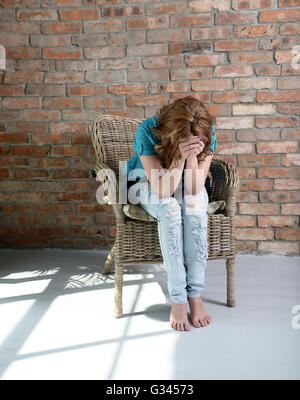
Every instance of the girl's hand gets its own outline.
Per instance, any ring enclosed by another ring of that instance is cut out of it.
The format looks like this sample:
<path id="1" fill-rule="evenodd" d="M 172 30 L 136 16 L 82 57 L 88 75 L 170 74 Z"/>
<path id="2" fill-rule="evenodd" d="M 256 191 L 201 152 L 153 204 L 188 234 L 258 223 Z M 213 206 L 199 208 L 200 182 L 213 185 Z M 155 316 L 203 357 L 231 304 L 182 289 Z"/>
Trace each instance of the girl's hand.
<path id="1" fill-rule="evenodd" d="M 202 152 L 204 148 L 204 144 L 202 140 L 199 136 L 192 136 L 191 138 L 187 140 L 180 143 L 179 144 L 179 149 L 181 154 L 181 158 L 184 160 L 198 155 Z"/>

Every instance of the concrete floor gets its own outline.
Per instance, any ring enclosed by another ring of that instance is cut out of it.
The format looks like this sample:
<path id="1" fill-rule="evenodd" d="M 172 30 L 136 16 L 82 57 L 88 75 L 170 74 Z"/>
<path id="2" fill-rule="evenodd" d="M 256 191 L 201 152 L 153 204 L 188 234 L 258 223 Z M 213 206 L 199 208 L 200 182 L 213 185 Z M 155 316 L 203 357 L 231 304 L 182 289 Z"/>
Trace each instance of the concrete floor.
<path id="1" fill-rule="evenodd" d="M 123 291 L 124 317 L 117 319 L 113 317 L 114 285 L 113 275 L 101 275 L 100 268 L 108 252 L 60 250 L 9 250 L 0 250 L 0 380 L 29 379 L 108 379 L 112 380 L 129 379 L 300 379 L 300 328 L 300 301 L 300 257 L 237 255 L 237 306 L 232 309 L 225 307 L 226 289 L 225 260 L 209 261 L 207 265 L 206 286 L 203 296 L 207 310 L 212 318 L 212 324 L 205 328 L 191 328 L 190 332 L 173 331 L 169 326 L 170 300 L 167 293 L 166 273 L 162 264 L 127 267 Z M 298 314 L 292 314 L 292 308 L 298 305 Z"/>

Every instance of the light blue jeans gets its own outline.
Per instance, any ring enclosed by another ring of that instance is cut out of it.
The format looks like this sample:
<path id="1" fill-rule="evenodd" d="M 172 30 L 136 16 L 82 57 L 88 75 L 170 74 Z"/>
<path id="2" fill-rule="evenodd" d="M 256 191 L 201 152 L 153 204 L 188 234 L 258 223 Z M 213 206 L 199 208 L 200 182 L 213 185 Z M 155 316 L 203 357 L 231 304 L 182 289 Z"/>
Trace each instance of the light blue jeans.
<path id="1" fill-rule="evenodd" d="M 204 287 L 206 263 L 208 253 L 207 248 L 208 195 L 205 187 L 196 195 L 185 195 L 182 182 L 180 183 L 181 196 L 172 197 L 179 192 L 176 190 L 173 196 L 165 198 L 160 198 L 147 180 L 142 179 L 131 186 L 128 191 L 128 202 L 139 206 L 158 221 L 158 229 L 160 245 L 165 266 L 167 271 L 169 295 L 174 302 L 180 304 L 186 303 L 188 297 L 198 297 Z"/>

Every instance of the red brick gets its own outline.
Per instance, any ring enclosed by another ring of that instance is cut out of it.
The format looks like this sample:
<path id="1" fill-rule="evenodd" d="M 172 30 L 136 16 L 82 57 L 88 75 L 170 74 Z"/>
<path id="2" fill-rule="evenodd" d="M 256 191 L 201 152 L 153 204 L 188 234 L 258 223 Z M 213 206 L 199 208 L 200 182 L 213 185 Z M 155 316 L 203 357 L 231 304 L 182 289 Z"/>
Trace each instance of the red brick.
<path id="1" fill-rule="evenodd" d="M 284 243 L 280 241 L 274 241 L 270 242 L 258 242 L 258 248 L 259 252 L 264 253 L 268 253 L 282 255 L 291 255 L 298 254 L 299 248 L 298 244 L 296 243 Z"/>
<path id="2" fill-rule="evenodd" d="M 248 64 L 249 63 L 272 63 L 273 59 L 273 55 L 272 51 L 260 51 L 258 52 L 235 52 L 229 53 L 229 57 L 230 63 L 235 64 L 244 63 Z"/>
<path id="3" fill-rule="evenodd" d="M 1 97 L 16 96 L 23 96 L 24 94 L 24 90 L 22 86 L 12 85 L 0 85 L 0 95 Z"/>
<path id="4" fill-rule="evenodd" d="M 79 9 L 69 9 L 59 10 L 59 12 L 60 20 L 64 21 L 65 20 L 79 20 L 94 19 L 98 19 L 99 17 L 99 11 L 97 8 L 93 8 L 87 9 L 77 8 Z"/>
<path id="5" fill-rule="evenodd" d="M 293 102 L 300 101 L 300 92 L 296 91 L 282 91 L 262 92 L 262 91 L 257 93 L 257 101 L 260 102 Z"/>
<path id="6" fill-rule="evenodd" d="M 298 172 L 296 168 L 284 168 L 280 167 L 282 168 L 258 168 L 257 173 L 257 177 L 260 178 L 283 178 L 281 177 L 290 178 L 297 178 L 298 174 Z"/>
<path id="7" fill-rule="evenodd" d="M 222 11 L 230 10 L 230 0 L 201 0 L 199 1 L 190 1 L 188 5 L 192 12 L 196 12 L 198 13 L 211 11 L 212 8 Z"/>
<path id="8" fill-rule="evenodd" d="M 17 146 L 13 146 L 11 149 L 11 154 L 14 155 L 24 155 L 34 157 L 39 156 L 43 156 L 47 155 L 49 147 L 47 146 L 37 146 L 25 145 L 23 146 L 19 145 Z"/>
<path id="9" fill-rule="evenodd" d="M 124 29 L 123 24 L 123 20 L 119 18 L 120 19 L 110 19 L 106 20 L 102 18 L 100 19 L 102 20 L 94 21 L 85 21 L 83 22 L 84 26 L 84 33 L 88 33 L 115 32 L 122 32 Z M 78 33 L 80 32 L 76 32 L 74 33 Z"/>
<path id="10" fill-rule="evenodd" d="M 64 88 L 62 85 L 27 85 L 26 94 L 26 95 L 37 96 L 64 96 L 65 93 Z M 34 74 L 30 73 L 35 76 L 35 72 Z"/>
<path id="11" fill-rule="evenodd" d="M 40 104 L 40 103 L 39 99 L 35 98 L 25 97 L 20 99 L 20 98 L 7 97 L 2 99 L 2 109 L 14 109 L 35 108 L 39 108 Z"/>
<path id="12" fill-rule="evenodd" d="M 230 13 L 222 13 L 216 14 L 215 19 L 216 26 L 217 25 L 230 25 L 249 24 L 254 24 L 256 21 L 256 13 L 254 12 L 243 13 L 237 12 L 234 12 Z"/>
<path id="13" fill-rule="evenodd" d="M 234 29 L 234 34 L 235 36 L 244 37 L 249 37 L 270 36 L 276 36 L 278 33 L 278 26 L 274 24 L 275 25 L 268 25 L 248 26 L 249 25 L 242 26 L 236 26 Z"/>
<path id="14" fill-rule="evenodd" d="M 30 121 L 30 122 L 23 121 L 21 122 L 9 122 L 7 131 L 10 132 L 32 133 L 38 133 L 45 132 L 46 128 L 46 123 L 44 122 L 34 122 Z"/>
<path id="15" fill-rule="evenodd" d="M 130 107 L 138 106 L 151 105 L 161 104 L 162 105 L 166 104 L 167 100 L 166 96 L 164 95 L 150 95 L 146 96 L 127 96 L 127 106 Z"/>
<path id="16" fill-rule="evenodd" d="M 0 178 L 9 178 L 9 170 L 7 169 L 0 169 Z"/>
<path id="17" fill-rule="evenodd" d="M 88 199 L 88 193 L 63 193 L 57 192 L 59 193 L 51 193 L 51 201 L 87 201 Z"/>
<path id="18" fill-rule="evenodd" d="M 256 75 L 259 76 L 276 76 L 280 75 L 280 66 L 278 65 L 259 65 L 255 66 Z"/>
<path id="19" fill-rule="evenodd" d="M 0 133 L 0 143 L 28 143 L 29 141 L 29 137 L 27 134 L 15 133 L 17 134 L 11 133 Z"/>
<path id="20" fill-rule="evenodd" d="M 275 8 L 276 6 L 276 0 L 233 0 L 232 3 L 232 8 L 235 10 L 254 9 L 267 8 Z"/>
<path id="21" fill-rule="evenodd" d="M 257 47 L 257 40 L 255 39 L 236 39 L 232 40 L 219 40 L 215 41 L 214 46 L 214 50 L 217 51 L 226 51 L 247 50 L 255 50 Z"/>
<path id="22" fill-rule="evenodd" d="M 65 48 L 64 49 L 60 48 L 56 49 L 48 48 L 43 48 L 42 51 L 42 57 L 48 59 L 46 58 L 55 59 L 81 59 L 82 55 L 81 50 L 76 50 Z"/>
<path id="23" fill-rule="evenodd" d="M 246 214 L 255 215 L 259 214 L 264 215 L 278 215 L 278 205 L 274 204 L 269 204 L 265 203 L 261 204 L 241 203 L 239 203 L 239 210 L 240 214 Z"/>
<path id="24" fill-rule="evenodd" d="M 300 166 L 300 155 L 299 153 L 297 154 L 285 154 L 283 157 L 282 164 L 286 166 L 297 165 L 295 166 Z"/>
<path id="25" fill-rule="evenodd" d="M 250 143 L 239 143 L 235 142 L 237 143 L 232 143 L 226 144 L 228 143 L 223 143 L 218 146 L 218 153 L 221 154 L 252 154 L 253 152 L 253 145 Z"/>
<path id="26" fill-rule="evenodd" d="M 278 81 L 278 89 L 300 89 L 300 79 L 297 77 L 289 77 L 287 78 L 279 78 Z"/>
<path id="27" fill-rule="evenodd" d="M 274 190 L 299 190 L 300 188 L 300 180 L 296 179 L 275 179 L 274 182 Z"/>
<path id="28" fill-rule="evenodd" d="M 135 6 L 131 7 L 129 6 L 125 6 L 127 7 L 103 7 L 102 10 L 102 17 L 113 17 L 128 16 L 132 16 L 143 15 L 143 8 L 139 6 Z M 163 6 L 161 14 L 165 14 L 167 9 L 168 9 L 168 5 L 164 5 L 166 6 Z M 153 15 L 158 13 L 153 10 L 153 8 L 151 8 L 151 12 L 149 8 L 148 10 L 149 14 Z M 169 8 L 171 10 L 176 7 L 176 4 L 172 5 L 170 5 Z"/>
<path id="29" fill-rule="evenodd" d="M 45 20 L 56 20 L 57 18 L 57 11 L 53 9 L 48 9 L 43 10 L 17 10 L 17 17 L 16 15 L 17 20 L 36 20 L 40 21 Z"/>
<path id="30" fill-rule="evenodd" d="M 216 92 L 212 94 L 212 102 L 217 103 L 238 103 L 247 102 L 245 103 L 253 102 L 256 93 L 247 91 L 248 92 L 240 92 L 234 91 L 236 92 L 219 92 L 221 93 Z"/>
<path id="31" fill-rule="evenodd" d="M 291 63 L 294 57 L 295 57 L 295 53 L 291 50 L 277 50 L 274 57 L 276 61 L 277 64 L 287 63 Z"/>
<path id="32" fill-rule="evenodd" d="M 104 96 L 106 92 L 105 91 L 105 87 L 103 86 L 70 86 L 67 88 L 67 92 L 68 96 Z M 127 86 L 131 86 L 133 85 L 129 85 Z M 137 86 L 139 85 L 134 85 Z"/>
<path id="33" fill-rule="evenodd" d="M 86 123 L 74 122 L 51 122 L 49 126 L 50 133 L 68 133 L 66 132 L 75 133 L 84 133 L 88 130 L 87 129 Z"/>
<path id="34" fill-rule="evenodd" d="M 271 190 L 271 181 L 269 180 L 262 180 L 256 181 L 250 180 L 241 180 L 240 185 L 240 190 L 243 191 L 258 191 Z"/>
<path id="35" fill-rule="evenodd" d="M 254 217 L 250 216 L 237 216 L 237 214 L 234 218 L 234 225 L 238 227 L 251 227 L 255 226 L 255 221 Z"/>
<path id="36" fill-rule="evenodd" d="M 300 140 L 300 129 L 292 129 L 290 130 L 282 130 L 281 133 L 281 138 L 285 140 Z"/>
<path id="37" fill-rule="evenodd" d="M 296 222 L 296 217 L 278 216 L 258 216 L 258 226 L 261 227 L 276 227 L 293 226 Z"/>
<path id="38" fill-rule="evenodd" d="M 41 237 L 48 237 L 65 236 L 66 234 L 66 228 L 64 227 L 47 227 L 43 228 L 39 228 L 38 231 L 38 236 Z"/>
<path id="39" fill-rule="evenodd" d="M 207 80 L 195 80 L 191 81 L 191 86 L 193 91 L 221 91 L 228 90 L 232 89 L 232 83 L 231 79 L 211 79 Z"/>
<path id="40" fill-rule="evenodd" d="M 57 108 L 64 109 L 69 108 L 67 109 L 72 109 L 76 108 L 81 109 L 81 99 L 79 98 L 73 98 L 65 97 L 67 98 L 59 97 L 45 97 L 43 101 L 43 108 Z"/>
<path id="41" fill-rule="evenodd" d="M 217 77 L 231 77 L 244 76 L 248 76 L 253 75 L 253 70 L 252 66 L 236 65 L 224 65 L 220 66 L 216 66 L 214 72 L 214 76 Z"/>
<path id="42" fill-rule="evenodd" d="M 253 127 L 254 125 L 254 118 L 252 117 L 218 117 L 217 121 L 216 128 L 227 129 L 248 129 Z"/>
<path id="43" fill-rule="evenodd" d="M 42 83 L 44 75 L 44 73 L 42 72 L 36 72 L 33 74 L 30 72 L 22 72 L 18 71 L 14 72 L 11 72 L 7 71 L 4 78 L 4 83 L 20 83 L 22 84 L 33 83 L 35 84 Z"/>
<path id="44" fill-rule="evenodd" d="M 278 7 L 284 7 L 282 8 L 289 7 L 299 7 L 300 5 L 300 1 L 298 0 L 279 0 L 278 3 Z"/>
<path id="45" fill-rule="evenodd" d="M 214 27 L 210 28 L 191 28 L 191 38 L 192 40 L 201 39 L 218 39 L 218 38 L 222 39 L 230 37 L 232 37 L 232 28 L 230 27 Z M 160 35 L 161 37 L 161 33 L 159 33 Z"/>
<path id="46" fill-rule="evenodd" d="M 300 34 L 300 27 L 298 22 L 294 22 L 296 23 L 291 23 L 281 24 L 280 27 L 280 35 L 293 35 Z"/>
<path id="47" fill-rule="evenodd" d="M 298 126 L 298 122 L 296 118 L 294 117 L 277 117 L 273 116 L 271 117 L 257 117 L 256 120 L 256 127 L 259 128 L 263 128 L 270 127 L 268 128 L 281 127 L 294 127 Z"/>
<path id="48" fill-rule="evenodd" d="M 27 203 L 46 202 L 48 201 L 48 193 L 44 193 L 42 192 L 38 193 L 32 192 L 20 192 L 18 193 L 12 193 L 11 195 L 13 203 L 14 202 Z"/>
<path id="49" fill-rule="evenodd" d="M 53 172 L 52 179 L 64 180 L 65 179 L 85 179 L 89 178 L 89 172 L 85 170 L 65 169 L 59 169 L 61 170 L 56 170 Z"/>
<path id="50" fill-rule="evenodd" d="M 260 23 L 269 22 L 277 22 L 286 21 L 299 20 L 300 18 L 300 10 L 296 9 L 291 9 L 289 10 L 272 10 L 260 11 L 259 16 L 259 21 Z"/>
<path id="51" fill-rule="evenodd" d="M 299 115 L 300 113 L 300 104 L 298 103 L 294 103 L 296 104 L 279 104 L 277 108 L 279 113 L 288 114 L 292 114 Z"/>
<path id="52" fill-rule="evenodd" d="M 282 204 L 281 207 L 281 214 L 286 215 L 299 215 L 300 213 L 300 204 L 298 203 L 290 203 L 288 204 Z"/>
<path id="53" fill-rule="evenodd" d="M 286 142 L 283 141 L 279 142 L 267 142 L 257 143 L 256 147 L 257 149 L 257 153 L 286 153 L 297 152 L 298 147 L 298 143 L 296 142 Z"/>
<path id="54" fill-rule="evenodd" d="M 81 23 L 79 22 L 55 22 L 51 23 L 42 23 L 42 33 L 45 34 L 61 34 L 59 33 L 68 34 L 72 34 L 81 33 L 82 29 Z"/>
<path id="55" fill-rule="evenodd" d="M 235 231 L 235 236 L 237 240 L 272 240 L 273 238 L 273 232 L 271 229 L 265 228 L 236 228 Z"/>
<path id="56" fill-rule="evenodd" d="M 290 192 L 284 191 L 277 191 L 273 192 L 263 192 L 259 193 L 259 198 L 260 202 L 272 202 L 287 203 L 299 201 L 300 203 L 300 192 L 298 191 L 288 191 Z"/>
<path id="57" fill-rule="evenodd" d="M 264 166 L 279 166 L 280 164 L 280 155 L 244 155 L 242 156 L 238 156 L 238 165 L 241 166 L 249 167 Z"/>
<path id="58" fill-rule="evenodd" d="M 23 119 L 26 121 L 49 121 L 56 120 L 60 119 L 60 111 L 54 110 L 24 110 L 23 113 Z"/>
<path id="59" fill-rule="evenodd" d="M 299 241 L 300 239 L 300 228 L 278 228 L 277 230 L 276 228 L 275 238 L 280 240 L 289 241 Z"/>
<path id="60" fill-rule="evenodd" d="M 14 178 L 19 179 L 23 179 L 42 178 L 47 178 L 49 177 L 49 173 L 47 170 L 39 169 L 29 169 L 21 168 L 17 168 L 13 170 L 13 174 Z"/>
<path id="61" fill-rule="evenodd" d="M 189 27 L 194 26 L 192 27 L 201 26 L 210 26 L 212 21 L 212 15 L 210 14 L 200 14 L 198 15 L 192 14 L 188 15 L 182 15 L 170 16 L 170 27 L 172 28 Z M 168 27 L 167 22 L 166 23 L 166 27 Z M 156 27 L 155 24 L 154 27 Z"/>
<path id="62" fill-rule="evenodd" d="M 193 55 L 189 55 L 185 56 L 185 63 L 189 66 L 212 66 L 222 64 L 226 63 L 225 62 L 225 53 L 222 53 L 218 54 L 207 54 Z"/>

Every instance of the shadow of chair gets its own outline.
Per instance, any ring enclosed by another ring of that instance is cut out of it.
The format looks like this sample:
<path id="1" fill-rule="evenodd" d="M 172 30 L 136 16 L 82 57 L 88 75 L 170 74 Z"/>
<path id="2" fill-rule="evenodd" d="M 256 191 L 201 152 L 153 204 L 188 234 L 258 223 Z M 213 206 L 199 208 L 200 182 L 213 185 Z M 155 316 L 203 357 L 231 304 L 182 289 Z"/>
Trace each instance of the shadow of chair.
<path id="1" fill-rule="evenodd" d="M 156 220 L 148 221 L 139 220 L 130 218 L 124 213 L 121 192 L 123 176 L 121 172 L 125 164 L 119 165 L 120 161 L 126 162 L 134 153 L 132 146 L 137 128 L 143 120 L 128 118 L 107 114 L 97 116 L 91 127 L 92 141 L 96 156 L 96 163 L 94 170 L 101 185 L 105 191 L 101 201 L 112 206 L 116 217 L 116 236 L 114 244 L 102 268 L 102 273 L 107 274 L 111 272 L 114 262 L 115 270 L 115 299 L 114 316 L 119 317 L 123 315 L 122 304 L 123 274 L 124 266 L 143 264 L 163 263 L 158 234 L 158 225 Z M 234 219 L 236 203 L 236 196 L 239 189 L 239 178 L 235 166 L 225 160 L 213 158 L 210 169 L 213 179 L 209 201 L 225 200 L 226 205 L 222 211 L 208 215 L 207 239 L 208 243 L 208 260 L 221 259 L 226 259 L 227 279 L 227 307 L 235 307 L 235 252 Z M 140 207 L 136 205 L 130 205 L 134 207 Z"/>

